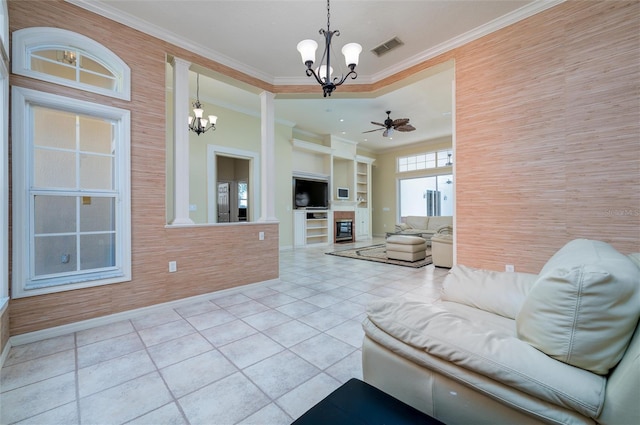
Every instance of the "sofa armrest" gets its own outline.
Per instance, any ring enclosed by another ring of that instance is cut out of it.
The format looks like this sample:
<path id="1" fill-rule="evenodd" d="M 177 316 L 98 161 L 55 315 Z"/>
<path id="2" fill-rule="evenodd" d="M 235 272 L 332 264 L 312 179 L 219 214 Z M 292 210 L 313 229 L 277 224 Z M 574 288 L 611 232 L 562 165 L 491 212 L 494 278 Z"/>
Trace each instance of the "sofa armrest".
<path id="1" fill-rule="evenodd" d="M 436 229 L 436 234 L 442 234 L 449 235 L 453 235 L 453 226 L 449 225 L 443 225 Z"/>
<path id="2" fill-rule="evenodd" d="M 508 272 L 500 272 L 473 268 L 461 265 L 455 265 L 446 277 L 442 288 L 442 300 L 451 301 L 467 305 L 497 314 L 508 318 L 515 319 L 523 304 L 529 292 L 538 278 L 536 274 Z"/>

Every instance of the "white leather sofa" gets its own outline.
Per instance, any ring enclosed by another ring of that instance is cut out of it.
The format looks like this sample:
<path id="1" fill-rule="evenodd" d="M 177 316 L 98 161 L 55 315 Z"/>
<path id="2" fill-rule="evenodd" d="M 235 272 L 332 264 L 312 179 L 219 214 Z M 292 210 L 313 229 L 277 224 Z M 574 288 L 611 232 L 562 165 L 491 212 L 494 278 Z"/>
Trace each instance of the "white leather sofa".
<path id="1" fill-rule="evenodd" d="M 516 424 L 539 423 L 564 424 L 640 424 L 640 333 L 637 328 L 640 311 L 640 255 L 622 255 L 607 243 L 582 239 L 569 242 L 549 260 L 539 274 L 493 272 L 455 265 L 446 278 L 440 298 L 392 298 L 375 301 L 368 306 L 363 347 L 363 372 L 365 381 L 447 424 Z"/>
<path id="2" fill-rule="evenodd" d="M 403 222 L 395 225 L 395 234 L 417 236 L 424 237 L 429 243 L 432 236 L 437 233 L 452 233 L 453 220 L 453 216 L 407 216 L 402 218 Z"/>

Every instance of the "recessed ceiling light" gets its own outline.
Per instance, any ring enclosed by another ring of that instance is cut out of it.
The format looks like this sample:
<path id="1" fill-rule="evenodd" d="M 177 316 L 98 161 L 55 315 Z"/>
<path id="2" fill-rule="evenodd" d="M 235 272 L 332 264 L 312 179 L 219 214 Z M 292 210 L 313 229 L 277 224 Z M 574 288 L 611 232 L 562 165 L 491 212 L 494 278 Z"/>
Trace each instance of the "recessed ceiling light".
<path id="1" fill-rule="evenodd" d="M 338 121 L 343 122 L 344 122 L 344 119 L 342 118 Z"/>

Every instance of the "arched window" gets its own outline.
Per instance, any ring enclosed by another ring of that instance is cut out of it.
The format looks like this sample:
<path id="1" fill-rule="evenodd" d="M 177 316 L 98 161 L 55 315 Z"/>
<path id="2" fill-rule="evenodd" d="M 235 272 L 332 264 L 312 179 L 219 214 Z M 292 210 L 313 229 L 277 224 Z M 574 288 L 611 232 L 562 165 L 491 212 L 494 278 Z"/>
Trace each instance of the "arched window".
<path id="1" fill-rule="evenodd" d="M 12 89 L 12 156 L 13 256 L 11 297 L 18 298 L 127 281 L 131 280 L 130 142 L 130 110 L 105 104 L 105 99 L 98 95 L 89 101 L 14 85 Z M 13 73 L 98 94 L 130 100 L 130 68 L 108 48 L 88 38 L 65 30 L 38 27 L 19 30 L 13 33 Z"/>
<path id="2" fill-rule="evenodd" d="M 130 100 L 130 69 L 118 56 L 98 42 L 79 34 L 62 29 L 45 27 L 33 27 L 19 30 L 13 33 L 13 59 L 12 72 L 16 74 L 117 98 Z"/>

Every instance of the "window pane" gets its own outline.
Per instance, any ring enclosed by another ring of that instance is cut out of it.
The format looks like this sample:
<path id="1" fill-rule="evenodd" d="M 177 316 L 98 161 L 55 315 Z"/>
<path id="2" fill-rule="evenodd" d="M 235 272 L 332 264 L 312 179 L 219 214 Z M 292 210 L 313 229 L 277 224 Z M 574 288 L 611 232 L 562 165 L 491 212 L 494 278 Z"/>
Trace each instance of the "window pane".
<path id="1" fill-rule="evenodd" d="M 114 188 L 113 173 L 113 158 L 109 156 L 104 156 L 81 154 L 80 169 L 80 189 L 111 190 Z"/>
<path id="2" fill-rule="evenodd" d="M 85 70 L 90 71 L 96 74 L 100 74 L 106 77 L 113 77 L 112 72 L 98 62 L 84 55 L 80 55 L 80 60 L 81 68 Z"/>
<path id="3" fill-rule="evenodd" d="M 32 56 L 30 66 L 32 70 L 69 80 L 76 80 L 76 69 L 74 65 L 67 64 L 57 60 L 55 55 L 60 54 L 62 57 L 63 51 L 40 51 L 36 56 Z M 42 59 L 45 58 L 49 58 L 53 56 L 50 60 Z"/>
<path id="4" fill-rule="evenodd" d="M 62 188 L 76 188 L 76 154 L 72 152 L 67 152 L 39 149 L 35 149 L 34 156 L 34 185 L 37 187 Z"/>
<path id="5" fill-rule="evenodd" d="M 438 189 L 442 195 L 441 198 L 441 203 L 440 214 L 443 216 L 452 216 L 453 214 L 454 199 L 453 184 L 453 176 L 450 174 L 446 175 L 442 175 L 437 177 L 437 181 Z"/>
<path id="6" fill-rule="evenodd" d="M 75 271 L 77 266 L 76 237 L 74 236 L 47 236 L 35 238 L 35 254 L 34 263 L 36 276 Z"/>
<path id="7" fill-rule="evenodd" d="M 34 226 L 36 235 L 51 233 L 67 233 L 76 231 L 76 198 L 67 196 L 46 196 L 36 195 L 34 201 Z"/>
<path id="8" fill-rule="evenodd" d="M 87 116 L 79 116 L 79 130 L 80 150 L 84 152 L 88 152 L 108 154 L 113 154 L 113 136 L 112 132 L 113 126 L 111 121 Z"/>
<path id="9" fill-rule="evenodd" d="M 81 71 L 80 74 L 80 82 L 91 85 L 92 86 L 99 87 L 111 90 L 116 90 L 116 81 L 114 78 L 108 77 L 103 76 Z"/>
<path id="10" fill-rule="evenodd" d="M 80 232 L 106 231 L 115 231 L 115 198 L 95 197 L 86 196 L 81 198 L 80 217 Z"/>
<path id="11" fill-rule="evenodd" d="M 51 147 L 65 149 L 76 149 L 76 115 L 71 113 L 37 106 L 32 106 L 34 126 L 34 146 Z"/>
<path id="12" fill-rule="evenodd" d="M 244 208 L 246 209 L 248 205 L 248 186 L 246 182 L 239 182 L 238 185 L 238 207 L 240 208 Z"/>
<path id="13" fill-rule="evenodd" d="M 402 217 L 410 215 L 415 215 L 422 216 L 426 215 L 426 211 L 425 190 L 429 187 L 430 179 L 433 179 L 433 184 L 435 184 L 435 178 L 414 178 L 412 179 L 404 179 L 400 181 L 400 212 Z"/>
<path id="14" fill-rule="evenodd" d="M 450 158 L 449 155 L 452 152 L 448 151 L 441 151 L 437 153 L 438 157 L 438 167 L 447 166 Z"/>
<path id="15" fill-rule="evenodd" d="M 436 164 L 436 154 L 434 153 L 430 153 L 426 155 L 426 168 L 435 168 Z"/>
<path id="16" fill-rule="evenodd" d="M 115 266 L 115 234 L 98 234 L 96 235 L 81 235 L 80 239 L 81 261 L 81 270 L 88 270 L 98 268 L 111 267 Z"/>

